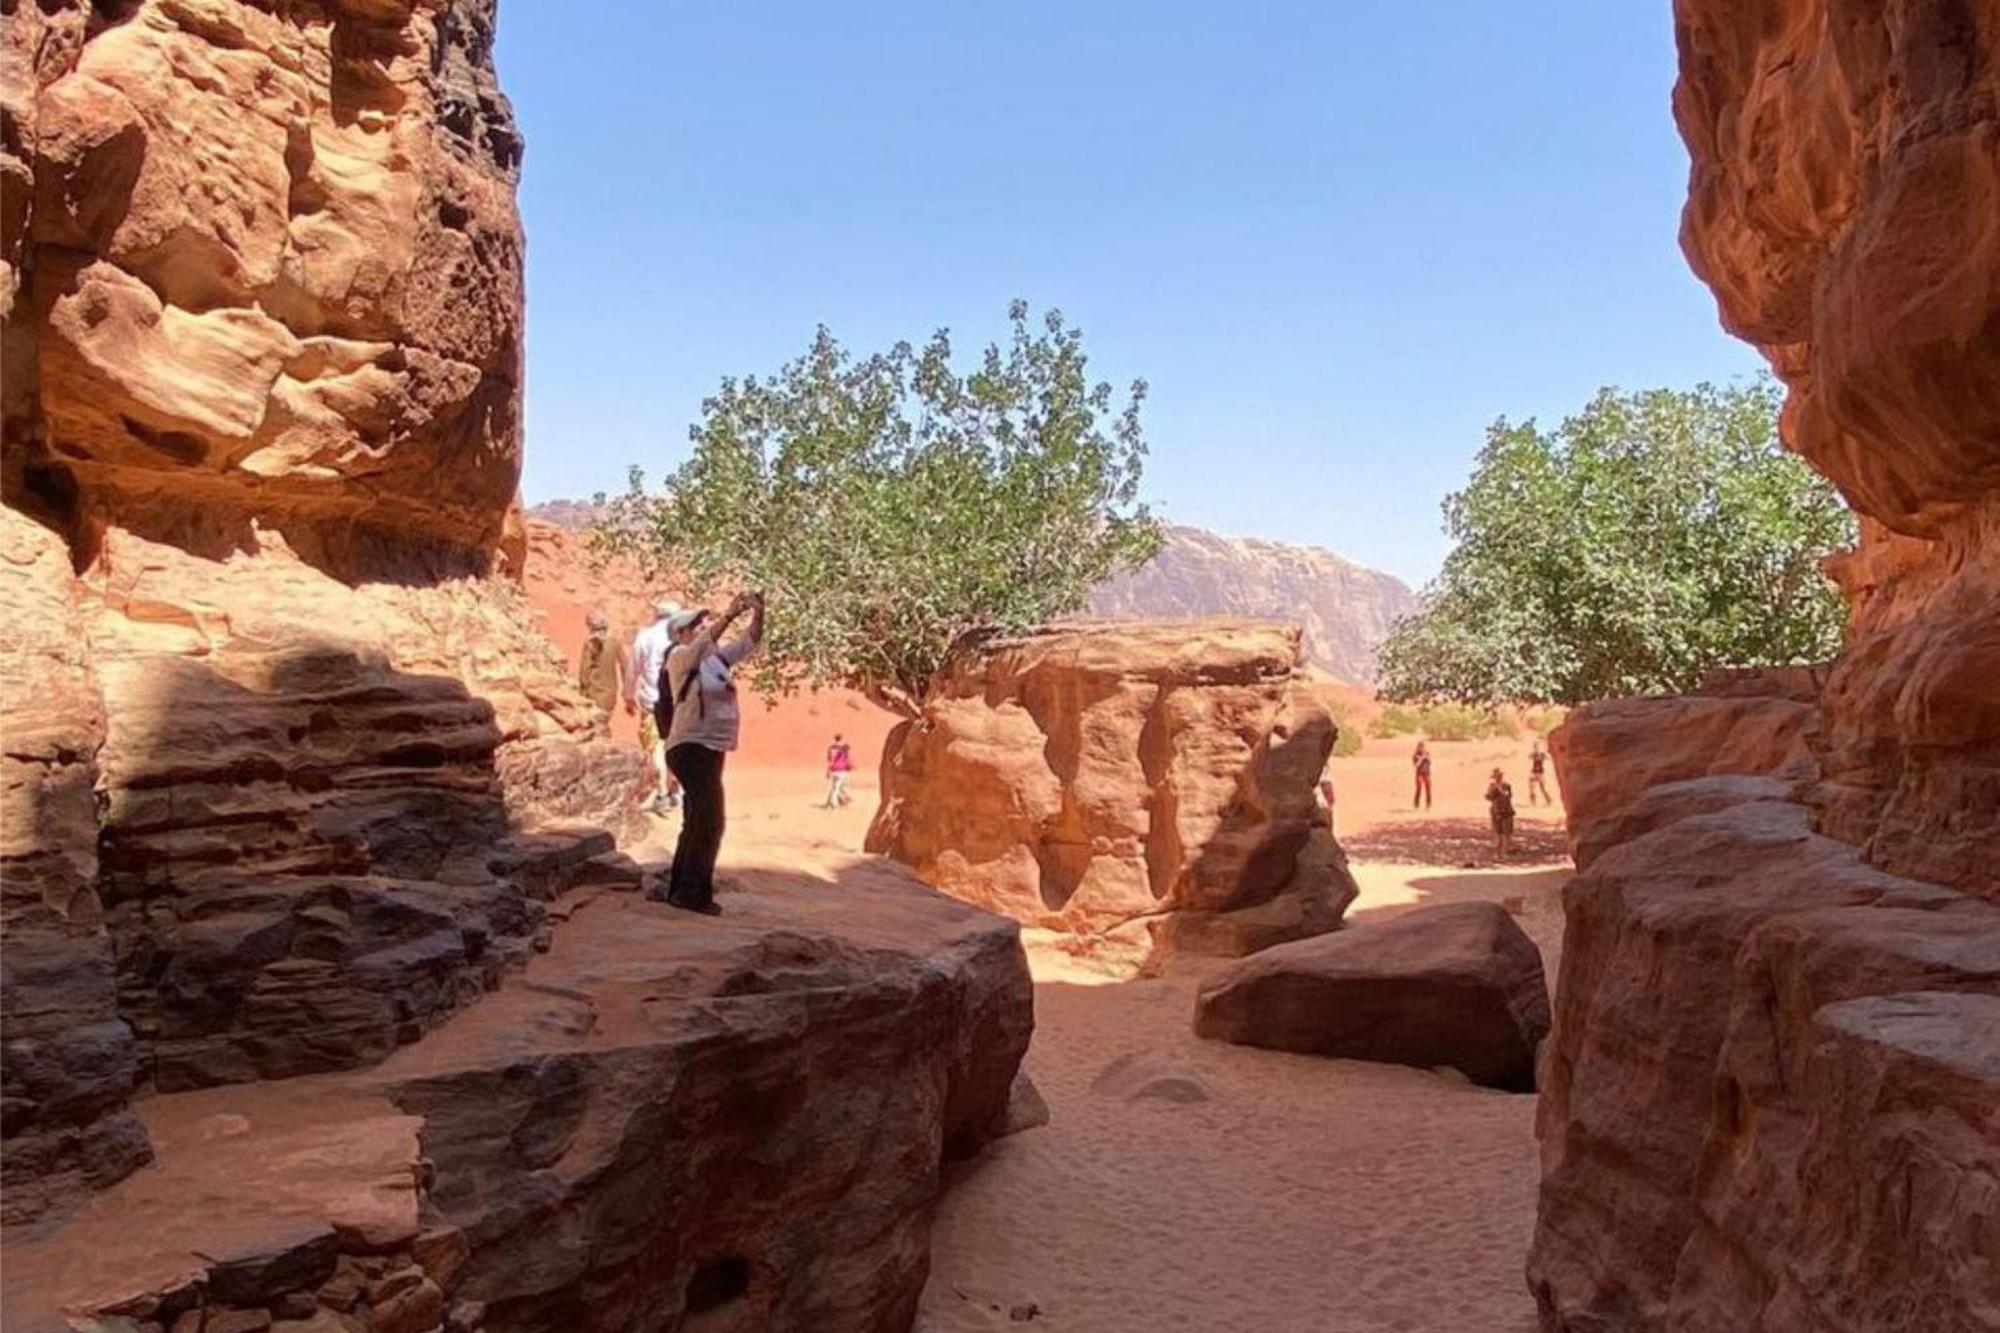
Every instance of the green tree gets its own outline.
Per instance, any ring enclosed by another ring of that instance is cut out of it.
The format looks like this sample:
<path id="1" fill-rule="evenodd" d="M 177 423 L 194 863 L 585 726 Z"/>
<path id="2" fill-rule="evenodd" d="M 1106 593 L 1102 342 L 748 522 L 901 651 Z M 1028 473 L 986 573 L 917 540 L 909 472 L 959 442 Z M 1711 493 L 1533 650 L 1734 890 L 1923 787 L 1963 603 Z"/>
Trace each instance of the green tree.
<path id="1" fill-rule="evenodd" d="M 1052 309 L 1036 325 L 1018 300 L 1009 308 L 1010 336 L 964 374 L 955 367 L 949 334 L 857 359 L 822 326 L 806 353 L 768 378 L 725 379 L 691 431 L 693 455 L 652 494 L 635 467 L 628 493 L 609 504 L 594 536 L 600 552 L 631 556 L 704 596 L 723 586 L 766 589 L 771 615 L 766 651 L 754 659 L 754 682 L 770 691 L 843 684 L 911 717 L 960 634 L 979 628 L 1016 629 L 1080 610 L 1091 587 L 1158 550 L 1158 525 L 1137 497 L 1145 446 L 1140 415 L 1147 386 L 1136 380 L 1120 403 L 1108 383 L 1090 381 L 1080 333 Z"/>
<path id="2" fill-rule="evenodd" d="M 1779 391 L 1767 376 L 1748 385 L 1626 393 L 1607 388 L 1552 433 L 1502 419 L 1491 427 L 1469 484 L 1443 505 L 1447 530 L 1455 543 L 1420 612 L 1395 624 L 1380 656 L 1384 693 L 1403 699 L 1453 699 L 1473 703 L 1576 703 L 1601 697 L 1692 688 L 1711 668 L 1821 661 L 1838 650 L 1843 626 L 1842 602 L 1818 566 L 1824 556 L 1854 542 L 1853 518 L 1830 485 L 1778 443 Z"/>

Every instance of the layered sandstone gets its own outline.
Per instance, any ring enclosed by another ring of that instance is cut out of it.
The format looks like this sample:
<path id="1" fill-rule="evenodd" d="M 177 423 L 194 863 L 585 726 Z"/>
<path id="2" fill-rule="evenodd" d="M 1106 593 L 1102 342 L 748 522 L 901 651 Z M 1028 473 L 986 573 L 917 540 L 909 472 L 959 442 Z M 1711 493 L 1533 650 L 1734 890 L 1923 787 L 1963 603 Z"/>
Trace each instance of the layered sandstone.
<path id="1" fill-rule="evenodd" d="M 101 1195 L 53 1237 L 10 1242 L 4 1292 L 10 1331 L 136 1326 L 265 1328 L 274 1313 L 302 1328 L 614 1333 L 633 1328 L 906 1329 L 927 1275 L 930 1219 L 944 1162 L 1007 1128 L 1010 1089 L 1032 1025 L 1031 991 L 1014 927 L 935 894 L 895 867 L 850 859 L 790 872 L 739 868 L 725 918 L 706 922 L 603 889 L 566 893 L 550 909 L 565 921 L 546 954 L 429 1037 L 370 1070 L 159 1096 L 141 1107 L 160 1162 Z"/>
<path id="2" fill-rule="evenodd" d="M 883 800 L 867 844 L 904 862 L 943 891 L 1026 924 L 1062 933 L 1105 956 L 1144 960 L 1175 951 L 1235 954 L 1334 928 L 1355 890 L 1343 857 L 1315 811 L 1314 786 L 1334 743 L 1334 725 L 1303 683 L 1298 631 L 1264 622 L 1215 621 L 1067 625 L 964 642 L 924 703 L 922 718 L 891 733 L 882 766 Z"/>
<path id="3" fill-rule="evenodd" d="M 1017 932 L 877 864 L 789 874 L 738 867 L 749 898 L 712 924 L 638 901 L 639 868 L 611 847 L 643 773 L 576 689 L 517 583 L 529 543 L 513 499 L 520 458 L 521 239 L 513 201 L 520 146 L 491 70 L 491 0 L 146 0 L 120 5 L 44 0 L 4 9 L 5 510 L 0 510 L 4 818 L 0 822 L 7 1327 L 609 1330 L 653 1326 L 886 1329 L 907 1326 L 922 1284 L 941 1160 L 1004 1128 L 1032 1005 Z"/>
<path id="4" fill-rule="evenodd" d="M 1876 1330 L 2000 1328 L 2000 1205 L 1991 1170 L 2000 1140 L 2000 632 L 2000 11 L 1936 0 L 1853 6 L 1832 0 L 1679 0 L 1677 115 L 1694 161 L 1682 240 L 1733 330 L 1761 346 L 1788 387 L 1786 440 L 1839 486 L 1861 515 L 1861 548 L 1832 564 L 1852 606 L 1848 647 L 1823 677 L 1725 681 L 1711 698 L 1618 703 L 1580 711 L 1553 742 L 1584 870 L 1569 888 L 1565 955 L 1541 1109 L 1544 1179 L 1530 1274 L 1549 1330 Z"/>
<path id="5" fill-rule="evenodd" d="M 615 817 L 638 776 L 530 624 L 500 550 L 519 466 L 520 236 L 512 198 L 520 146 L 490 72 L 491 5 L 331 3 L 266 8 L 230 0 L 169 0 L 119 7 L 48 1 L 8 8 L 0 93 L 5 118 L 0 303 L 5 322 L 5 542 L 0 611 L 11 644 L 6 683 L 6 1215 L 10 1223 L 54 1215 L 146 1158 L 144 1137 L 123 1107 L 132 1090 L 285 1075 L 376 1060 L 487 988 L 538 936 L 540 900 L 608 842 L 574 835 L 554 851 L 520 830 L 550 816 Z"/>

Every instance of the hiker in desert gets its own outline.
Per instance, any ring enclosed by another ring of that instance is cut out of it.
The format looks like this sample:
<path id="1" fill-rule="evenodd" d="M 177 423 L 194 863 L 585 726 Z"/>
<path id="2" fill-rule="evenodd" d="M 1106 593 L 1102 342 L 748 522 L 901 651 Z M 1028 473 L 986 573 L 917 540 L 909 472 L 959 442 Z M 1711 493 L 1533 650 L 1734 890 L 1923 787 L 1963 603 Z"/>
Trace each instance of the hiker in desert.
<path id="1" fill-rule="evenodd" d="M 1546 780 L 1545 772 L 1548 757 L 1541 741 L 1538 737 L 1533 744 L 1530 756 L 1529 792 L 1531 804 L 1554 804 Z"/>
<path id="2" fill-rule="evenodd" d="M 655 720 L 662 671 L 672 640 L 668 622 L 683 612 L 678 602 L 663 598 L 653 605 L 654 620 L 636 633 L 626 660 L 625 698 L 628 713 L 638 716 L 641 748 L 654 775 L 654 791 L 644 807 L 658 814 L 672 809 L 679 803 L 679 784 L 665 761 L 665 746 Z"/>
<path id="3" fill-rule="evenodd" d="M 1491 772 L 1485 795 L 1495 836 L 1496 857 L 1504 858 L 1512 854 L 1515 819 L 1515 813 L 1511 786 L 1505 778 L 1502 770 L 1496 767 Z"/>
<path id="4" fill-rule="evenodd" d="M 836 732 L 826 754 L 826 766 L 828 785 L 824 808 L 830 809 L 846 806 L 852 802 L 847 787 L 852 767 L 851 748 L 840 733 Z"/>
<path id="5" fill-rule="evenodd" d="M 1432 801 L 1432 759 L 1425 742 L 1420 740 L 1416 745 L 1411 758 L 1414 780 L 1413 808 L 1430 808 Z"/>
<path id="6" fill-rule="evenodd" d="M 673 643 L 666 657 L 656 721 L 664 737 L 665 761 L 684 794 L 683 819 L 665 894 L 668 905 L 707 915 L 721 914 L 714 900 L 714 870 L 725 827 L 723 772 L 727 754 L 738 746 L 741 712 L 731 671 L 757 648 L 763 637 L 765 610 L 761 592 L 737 594 L 721 616 L 712 618 L 706 608 L 683 611 L 664 621 Z M 730 627 L 746 610 L 751 615 L 748 626 L 738 638 L 723 642 Z"/>
<path id="7" fill-rule="evenodd" d="M 626 652 L 609 633 L 609 618 L 601 608 L 594 608 L 586 616 L 587 635 L 580 651 L 577 676 L 577 687 L 589 700 L 608 715 L 614 710 L 624 689 L 629 670 Z"/>

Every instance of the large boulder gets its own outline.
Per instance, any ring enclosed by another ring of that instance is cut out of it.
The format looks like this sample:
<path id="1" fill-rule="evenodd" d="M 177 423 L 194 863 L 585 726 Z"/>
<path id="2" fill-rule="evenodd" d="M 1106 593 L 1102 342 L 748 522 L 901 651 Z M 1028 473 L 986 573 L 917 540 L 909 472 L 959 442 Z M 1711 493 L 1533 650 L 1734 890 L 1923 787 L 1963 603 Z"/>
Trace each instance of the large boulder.
<path id="1" fill-rule="evenodd" d="M 1760 346 L 1787 387 L 1785 441 L 1839 486 L 1860 515 L 1860 548 L 1829 563 L 1851 606 L 1847 648 L 1827 671 L 1748 693 L 1725 680 L 1704 699 L 1639 701 L 1583 711 L 1553 742 L 1582 872 L 1567 890 L 1565 951 L 1539 1113 L 1544 1175 L 1529 1277 L 1551 1333 L 2000 1328 L 1992 1162 L 2000 1159 L 2000 1033 L 1991 998 L 2000 991 L 2000 373 L 2000 129 L 2000 12 L 1946 0 L 1856 6 L 1839 0 L 1675 0 L 1682 69 L 1674 106 L 1693 161 L 1682 242 L 1731 329 Z"/>
<path id="2" fill-rule="evenodd" d="M 891 733 L 882 765 L 882 804 L 868 835 L 868 848 L 900 859 L 941 890 L 1025 924 L 1064 933 L 1108 957 L 1148 961 L 1177 952 L 1236 954 L 1333 928 L 1355 891 L 1341 854 L 1315 811 L 1313 788 L 1335 740 L 1334 724 L 1303 683 L 1298 630 L 1263 621 L 1076 623 L 962 643 L 923 706 L 922 718 Z"/>
<path id="3" fill-rule="evenodd" d="M 1353 926 L 1330 935 L 1279 945 L 1230 965 L 1205 982 L 1198 995 L 1194 1030 L 1205 1038 L 1283 1050 L 1424 1067 L 1451 1066 L 1482 1085 L 1521 1091 L 1533 1090 L 1536 1049 L 1550 1026 L 1549 1004 L 1540 951 L 1501 906 L 1483 901 L 1422 907 L 1379 925 Z"/>

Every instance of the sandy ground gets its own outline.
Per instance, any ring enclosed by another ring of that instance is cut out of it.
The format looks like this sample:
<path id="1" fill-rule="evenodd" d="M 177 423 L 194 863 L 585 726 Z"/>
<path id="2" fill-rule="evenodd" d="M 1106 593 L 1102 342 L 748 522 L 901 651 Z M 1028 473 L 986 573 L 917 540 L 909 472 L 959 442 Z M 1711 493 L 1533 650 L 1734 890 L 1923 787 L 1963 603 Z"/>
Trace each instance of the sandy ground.
<path id="1" fill-rule="evenodd" d="M 1266 1052 L 1194 1039 L 1190 1026 L 1198 969 L 1164 979 L 1112 982 L 1051 954 L 1034 954 L 1038 1029 L 1026 1064 L 1052 1109 L 1051 1124 L 1000 1142 L 955 1169 L 934 1230 L 933 1272 L 917 1327 L 923 1333 L 1027 1327 L 1058 1333 L 1236 1333 L 1532 1333 L 1536 1320 L 1522 1277 L 1537 1175 L 1533 1098 L 1476 1089 L 1452 1074 Z M 1361 755 L 1335 761 L 1342 835 L 1363 892 L 1349 920 L 1376 921 L 1424 903 L 1483 898 L 1507 903 L 1542 950 L 1552 979 L 1560 951 L 1560 888 L 1568 876 L 1557 814 L 1525 805 L 1526 741 L 1435 745 L 1437 807 L 1413 814 L 1407 807 L 1408 741 L 1370 741 Z M 831 852 L 857 849 L 876 801 L 872 762 L 856 774 L 854 806 L 825 812 L 813 753 L 824 714 L 793 705 L 746 719 L 746 738 L 770 728 L 730 769 L 730 859 L 788 846 Z M 1507 767 L 1522 801 L 1521 851 L 1511 864 L 1494 865 L 1482 797 L 1486 771 Z M 793 762 L 776 762 L 785 746 L 806 751 Z"/>

